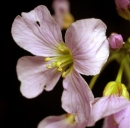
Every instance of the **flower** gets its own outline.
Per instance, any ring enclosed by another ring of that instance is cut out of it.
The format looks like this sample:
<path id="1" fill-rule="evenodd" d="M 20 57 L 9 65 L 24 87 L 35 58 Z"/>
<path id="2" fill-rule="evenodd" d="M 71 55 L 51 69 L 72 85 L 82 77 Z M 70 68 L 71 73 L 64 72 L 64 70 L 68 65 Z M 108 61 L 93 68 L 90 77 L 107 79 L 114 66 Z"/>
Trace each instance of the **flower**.
<path id="1" fill-rule="evenodd" d="M 130 0 L 115 0 L 116 8 L 119 15 L 123 18 L 127 20 L 130 20 Z"/>
<path id="2" fill-rule="evenodd" d="M 106 86 L 103 93 L 103 97 L 99 98 L 96 98 L 94 102 L 93 101 L 93 106 L 91 115 L 94 115 L 89 124 L 91 125 L 93 124 L 100 119 L 106 117 L 115 113 L 118 112 L 123 109 L 128 105 L 129 105 L 130 101 L 129 103 L 129 94 L 124 84 L 123 84 L 119 82 L 111 81 L 113 82 L 109 82 Z M 110 121 L 111 123 L 111 120 Z"/>
<path id="3" fill-rule="evenodd" d="M 70 25 L 70 24 L 74 22 L 74 17 L 71 15 L 70 10 L 70 4 L 68 0 L 54 0 L 52 6 L 54 10 L 55 14 L 54 13 L 53 17 L 56 22 L 60 27 L 62 29 L 67 29 Z"/>
<path id="4" fill-rule="evenodd" d="M 122 36 L 120 34 L 112 33 L 108 39 L 110 46 L 112 49 L 120 49 L 124 44 Z"/>
<path id="5" fill-rule="evenodd" d="M 23 96 L 29 98 L 33 98 L 39 95 L 44 89 L 48 91 L 52 90 L 56 84 L 62 74 L 63 79 L 63 83 L 64 91 L 62 97 L 62 106 L 67 113 L 74 114 L 77 122 L 82 122 L 89 119 L 91 111 L 91 104 L 94 99 L 93 95 L 88 85 L 79 73 L 86 75 L 95 75 L 99 73 L 102 67 L 106 61 L 109 55 L 109 45 L 105 35 L 106 30 L 106 26 L 101 20 L 92 18 L 93 19 L 86 19 L 77 21 L 74 23 L 67 29 L 65 37 L 65 44 L 63 41 L 61 32 L 59 26 L 55 23 L 48 10 L 45 6 L 41 5 L 28 13 L 22 13 L 22 18 L 21 16 L 17 16 L 14 21 L 12 25 L 12 34 L 13 38 L 19 46 L 37 56 L 26 56 L 19 59 L 17 65 L 17 72 L 18 78 L 21 82 L 20 90 Z"/>
<path id="6" fill-rule="evenodd" d="M 130 103 L 129 101 L 129 106 L 128 104 L 125 108 L 118 112 L 113 114 L 113 115 L 108 116 L 105 120 L 104 123 L 103 128 L 130 128 L 130 120 L 129 122 L 130 116 Z"/>
<path id="7" fill-rule="evenodd" d="M 74 115 L 70 114 L 64 114 L 60 116 L 51 116 L 47 117 L 41 121 L 38 125 L 38 128 L 85 128 L 86 124 L 85 120 L 83 123 L 76 123 L 75 119 L 73 118 L 75 118 Z"/>

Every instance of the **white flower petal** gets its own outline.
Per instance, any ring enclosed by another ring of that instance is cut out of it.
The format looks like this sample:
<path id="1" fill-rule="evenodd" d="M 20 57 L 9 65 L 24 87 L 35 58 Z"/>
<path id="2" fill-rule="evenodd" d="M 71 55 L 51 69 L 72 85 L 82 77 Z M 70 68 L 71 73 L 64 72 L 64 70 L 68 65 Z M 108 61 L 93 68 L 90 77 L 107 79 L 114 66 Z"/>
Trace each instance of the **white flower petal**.
<path id="1" fill-rule="evenodd" d="M 92 18 L 93 19 L 86 19 L 77 21 L 70 26 L 67 31 L 65 36 L 65 40 L 67 45 L 71 51 L 74 61 L 74 66 L 77 71 L 82 74 L 89 75 L 95 75 L 99 73 L 102 67 L 106 61 L 109 55 L 109 44 L 107 40 L 106 39 L 105 33 L 106 31 L 106 26 L 101 20 Z"/>
<path id="2" fill-rule="evenodd" d="M 14 21 L 12 27 L 12 35 L 17 44 L 21 47 L 35 55 L 42 56 L 48 56 L 57 55 L 57 54 L 56 50 L 59 43 L 63 42 L 62 39 L 62 35 L 59 26 L 55 23 L 48 10 L 45 6 L 41 5 L 28 13 L 22 13 L 22 18 L 21 16 L 17 16 Z"/>
<path id="3" fill-rule="evenodd" d="M 91 112 L 91 106 L 92 108 L 91 104 L 94 100 L 94 97 L 89 87 L 88 86 L 88 85 L 84 79 L 82 78 L 80 74 L 79 74 L 74 70 L 70 75 L 69 73 L 63 81 L 63 85 L 64 89 L 62 96 L 62 105 L 63 109 L 69 113 L 73 114 L 77 117 L 75 118 L 78 123 L 80 123 L 86 120 L 90 120 L 89 119 Z"/>
<path id="4" fill-rule="evenodd" d="M 35 57 L 27 56 L 19 59 L 17 65 L 17 72 L 18 78 L 21 82 L 21 85 L 20 90 L 23 96 L 25 96 L 27 98 L 33 98 L 40 94 L 44 89 L 48 91 L 52 90 L 56 84 L 59 79 L 61 74 L 54 69 L 48 69 L 46 68 L 46 64 L 43 57 Z"/>

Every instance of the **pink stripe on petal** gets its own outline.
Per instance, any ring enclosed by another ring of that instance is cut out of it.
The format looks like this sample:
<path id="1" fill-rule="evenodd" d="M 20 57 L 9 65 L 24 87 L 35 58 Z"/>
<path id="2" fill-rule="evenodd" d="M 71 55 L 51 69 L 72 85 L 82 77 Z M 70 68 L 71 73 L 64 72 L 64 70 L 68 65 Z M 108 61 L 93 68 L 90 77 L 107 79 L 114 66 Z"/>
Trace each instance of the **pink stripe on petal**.
<path id="1" fill-rule="evenodd" d="M 59 27 L 54 21 L 50 14 L 50 13 L 46 7 L 42 5 L 40 5 L 33 10 L 28 13 L 22 13 L 22 18 L 21 16 L 17 16 L 14 21 L 12 25 L 12 35 L 17 44 L 21 47 L 35 55 L 42 56 L 46 56 L 57 55 L 57 54 L 56 50 L 59 43 L 63 42 L 62 39 L 62 35 Z"/>
<path id="2" fill-rule="evenodd" d="M 87 75 L 95 75 L 99 73 L 102 67 L 106 61 L 109 55 L 109 44 L 107 40 L 106 39 L 105 33 L 106 31 L 106 26 L 101 20 L 92 18 L 93 19 L 89 19 L 81 20 L 77 21 L 70 26 L 67 31 L 65 37 L 66 43 L 67 45 L 71 51 L 74 61 L 74 66 L 77 71 L 82 74 Z"/>
<path id="3" fill-rule="evenodd" d="M 58 70 L 52 69 L 48 69 L 46 68 L 46 64 L 43 57 L 35 57 L 27 56 L 19 59 L 17 65 L 17 72 L 18 78 L 21 82 L 20 90 L 23 96 L 25 96 L 27 98 L 33 98 L 40 94 L 44 89 L 48 91 L 52 90 L 56 84 L 59 79 L 61 74 L 56 71 Z"/>
<path id="4" fill-rule="evenodd" d="M 89 119 L 91 112 L 91 102 L 93 102 L 94 98 L 92 93 L 89 87 L 88 88 L 88 84 L 85 81 L 81 76 L 82 75 L 78 74 L 75 70 L 70 74 L 69 73 L 63 81 L 63 85 L 64 89 L 62 96 L 62 105 L 63 109 L 69 113 L 73 114 L 77 117 L 75 118 L 78 123 L 80 123 L 86 120 L 90 120 Z"/>

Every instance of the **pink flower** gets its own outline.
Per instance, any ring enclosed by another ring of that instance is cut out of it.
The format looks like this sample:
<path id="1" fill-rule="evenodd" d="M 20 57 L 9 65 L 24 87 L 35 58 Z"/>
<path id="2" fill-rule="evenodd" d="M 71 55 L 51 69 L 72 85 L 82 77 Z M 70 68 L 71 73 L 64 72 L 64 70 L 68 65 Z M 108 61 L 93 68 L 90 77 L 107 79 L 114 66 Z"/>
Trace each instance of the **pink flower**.
<path id="1" fill-rule="evenodd" d="M 129 93 L 127 92 L 126 88 L 123 84 L 116 82 L 109 82 L 106 86 L 104 90 L 103 97 L 99 98 L 96 98 L 94 102 L 93 103 L 92 114 L 91 112 L 92 117 L 91 120 L 88 125 L 90 125 L 94 124 L 94 123 L 102 118 L 106 117 L 115 113 L 118 112 L 123 109 L 128 105 L 129 105 L 129 100 L 128 102 L 129 97 Z"/>
<path id="2" fill-rule="evenodd" d="M 108 57 L 109 53 L 109 45 L 105 35 L 106 30 L 106 26 L 101 20 L 92 18 L 93 19 L 88 19 L 80 20 L 74 23 L 70 26 L 66 32 L 65 39 L 66 44 L 63 41 L 61 32 L 59 26 L 55 23 L 48 10 L 45 6 L 41 5 L 28 13 L 22 13 L 22 18 L 21 16 L 17 16 L 14 21 L 12 27 L 12 35 L 17 44 L 21 47 L 37 56 L 29 56 L 23 57 L 18 60 L 17 67 L 17 72 L 18 78 L 21 82 L 20 90 L 23 96 L 29 98 L 33 98 L 40 94 L 44 89 L 48 91 L 52 90 L 56 84 L 62 74 L 63 79 L 63 83 L 64 91 L 62 97 L 62 106 L 66 112 L 76 115 L 76 122 L 82 122 L 89 119 L 91 111 L 91 103 L 94 99 L 93 95 L 88 85 L 79 73 L 86 75 L 95 75 L 99 73 L 102 67 L 106 61 Z"/>
<path id="3" fill-rule="evenodd" d="M 130 128 L 130 103 L 129 101 L 129 106 L 128 104 L 125 108 L 118 112 L 113 114 L 113 115 L 108 116 L 105 120 L 104 123 L 103 128 Z"/>
<path id="4" fill-rule="evenodd" d="M 53 17 L 56 22 L 60 27 L 62 29 L 67 29 L 71 24 L 72 23 L 74 22 L 74 17 L 71 15 L 70 10 L 70 4 L 68 0 L 54 0 L 52 6 L 54 10 L 54 13 Z"/>
<path id="5" fill-rule="evenodd" d="M 112 33 L 108 39 L 109 43 L 111 48 L 116 50 L 117 48 L 117 50 L 121 48 L 124 44 L 124 42 L 122 36 L 120 34 Z"/>
<path id="6" fill-rule="evenodd" d="M 57 116 L 50 116 L 44 119 L 38 124 L 38 128 L 85 128 L 85 127 L 87 123 L 87 122 L 84 121 L 83 123 L 76 123 L 75 118 L 74 120 L 74 115 L 68 114 L 63 114 L 65 115 Z"/>

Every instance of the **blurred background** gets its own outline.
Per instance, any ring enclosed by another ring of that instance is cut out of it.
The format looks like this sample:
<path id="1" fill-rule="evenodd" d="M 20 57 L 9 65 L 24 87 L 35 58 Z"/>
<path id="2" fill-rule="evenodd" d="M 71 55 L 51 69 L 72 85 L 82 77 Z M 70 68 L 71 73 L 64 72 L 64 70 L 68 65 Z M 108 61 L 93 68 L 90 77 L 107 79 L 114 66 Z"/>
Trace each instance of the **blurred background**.
<path id="1" fill-rule="evenodd" d="M 63 89 L 62 84 L 62 77 L 53 90 L 49 92 L 44 91 L 41 95 L 33 99 L 27 99 L 21 95 L 20 90 L 19 92 L 20 83 L 17 78 L 16 71 L 16 67 L 17 61 L 20 57 L 28 55 L 33 55 L 28 52 L 20 48 L 13 40 L 11 34 L 11 26 L 15 17 L 23 12 L 28 12 L 35 8 L 35 7 L 39 5 L 43 5 L 47 6 L 51 13 L 51 14 L 55 14 L 52 8 L 52 4 L 53 0 L 39 0 L 33 1 L 25 0 L 19 1 L 12 0 L 10 1 L 3 1 L 1 4 L 1 12 L 0 29 L 1 33 L 0 36 L 2 40 L 0 40 L 2 54 L 1 64 L 2 62 L 1 68 L 1 72 L 0 97 L 0 128 L 36 128 L 39 122 L 44 118 L 51 115 L 60 115 L 66 113 L 61 107 L 61 97 Z M 109 36 L 112 32 L 116 32 L 123 35 L 124 41 L 126 41 L 130 34 L 130 23 L 119 16 L 116 11 L 114 0 L 70 0 L 70 10 L 75 19 L 76 20 L 88 18 L 92 18 L 92 17 L 101 19 L 107 26 L 107 36 Z M 110 81 L 115 80 L 118 70 L 119 66 L 114 60 L 102 73 L 93 89 L 94 97 L 101 97 L 104 86 Z M 101 128 L 102 126 L 103 120 L 99 120 L 93 128 Z M 90 82 L 91 76 L 83 76 L 88 83 Z M 63 30 L 63 36 L 66 30 Z"/>

